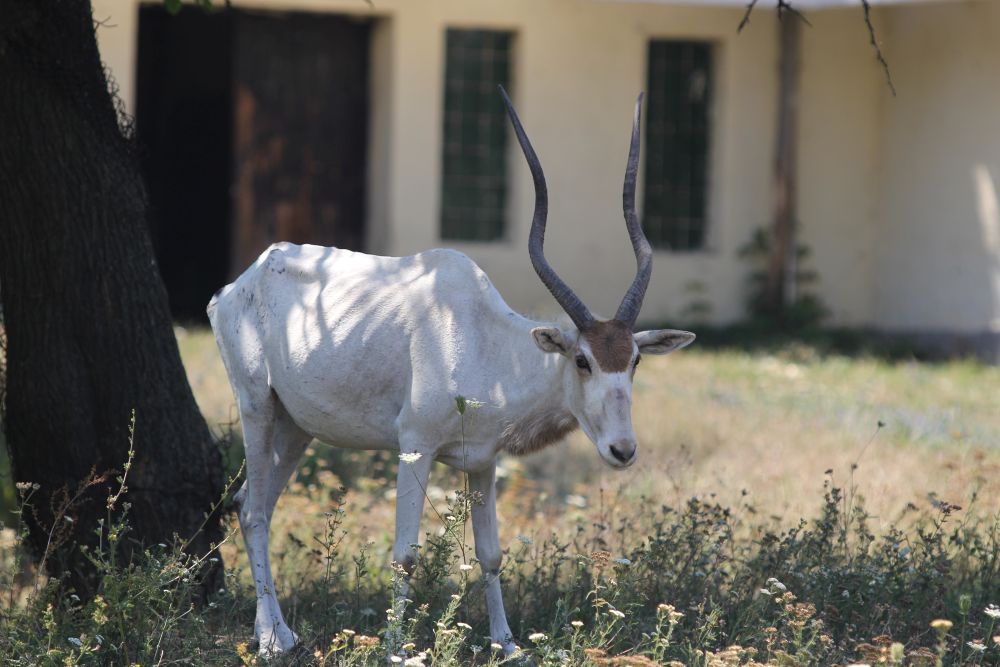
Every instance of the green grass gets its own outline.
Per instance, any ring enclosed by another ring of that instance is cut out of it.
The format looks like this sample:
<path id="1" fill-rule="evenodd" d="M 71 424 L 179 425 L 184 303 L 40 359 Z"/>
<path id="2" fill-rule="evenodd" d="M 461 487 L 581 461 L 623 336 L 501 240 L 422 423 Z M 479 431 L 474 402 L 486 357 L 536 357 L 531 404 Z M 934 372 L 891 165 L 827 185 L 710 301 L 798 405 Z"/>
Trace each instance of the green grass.
<path id="1" fill-rule="evenodd" d="M 531 458 L 503 461 L 499 489 L 501 540 L 507 550 L 503 576 L 505 599 L 517 642 L 537 665 L 721 665 L 936 664 L 1000 664 L 991 605 L 1000 602 L 1000 452 L 999 369 L 963 362 L 926 364 L 837 356 L 799 345 L 759 352 L 689 350 L 644 364 L 636 380 L 634 415 L 643 464 L 620 474 L 603 467 L 592 445 L 579 436 Z M 288 619 L 303 639 L 303 649 L 276 664 L 386 665 L 385 631 L 395 622 L 410 647 L 397 654 L 423 664 L 495 664 L 478 572 L 460 567 L 471 552 L 471 530 L 448 529 L 430 509 L 424 517 L 425 539 L 406 616 L 390 622 L 394 459 L 387 454 L 343 453 L 316 443 L 275 513 L 272 546 L 279 595 Z M 35 574 L 19 553 L 16 529 L 4 531 L 0 559 L 0 664 L 250 664 L 254 598 L 240 536 L 230 520 L 231 536 L 215 555 L 227 565 L 227 588 L 206 607 L 193 608 L 198 565 L 169 546 L 150 549 L 128 569 L 94 553 L 105 577 L 98 600 L 77 601 Z M 187 330 L 178 337 L 198 403 L 218 433 L 233 427 L 232 398 L 209 334 Z M 462 478 L 443 468 L 435 470 L 427 494 L 440 513 L 465 517 L 469 507 L 455 495 Z M 930 627 L 938 618 L 952 622 L 949 629 Z"/>

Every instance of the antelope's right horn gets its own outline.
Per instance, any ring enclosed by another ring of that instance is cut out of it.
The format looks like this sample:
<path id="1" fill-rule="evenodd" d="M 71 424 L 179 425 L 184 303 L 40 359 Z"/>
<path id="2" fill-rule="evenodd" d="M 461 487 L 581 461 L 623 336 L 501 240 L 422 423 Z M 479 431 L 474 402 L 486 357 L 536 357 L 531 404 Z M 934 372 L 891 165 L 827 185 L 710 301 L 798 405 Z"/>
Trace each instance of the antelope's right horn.
<path id="1" fill-rule="evenodd" d="M 637 271 L 633 282 L 624 296 L 614 319 L 633 327 L 638 315 L 650 280 L 652 264 L 652 250 L 642 228 L 635 206 L 635 191 L 637 178 L 640 147 L 640 118 L 643 95 L 641 92 L 636 101 L 629 153 L 626 169 L 623 192 L 623 209 L 626 225 L 637 262 Z"/>

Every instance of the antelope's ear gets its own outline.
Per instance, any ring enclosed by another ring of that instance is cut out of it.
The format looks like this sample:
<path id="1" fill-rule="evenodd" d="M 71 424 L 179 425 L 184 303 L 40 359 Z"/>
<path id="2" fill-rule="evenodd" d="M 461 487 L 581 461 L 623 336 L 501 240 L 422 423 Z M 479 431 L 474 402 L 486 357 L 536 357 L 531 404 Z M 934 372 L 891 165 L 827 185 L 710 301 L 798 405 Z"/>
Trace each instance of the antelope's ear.
<path id="1" fill-rule="evenodd" d="M 555 353 L 566 355 L 570 347 L 563 332 L 559 329 L 554 327 L 540 327 L 532 329 L 531 333 L 537 346 L 544 352 Z"/>
<path id="2" fill-rule="evenodd" d="M 641 354 L 663 355 L 686 346 L 695 340 L 695 334 L 686 331 L 667 329 L 638 332 L 634 334 L 634 339 Z"/>

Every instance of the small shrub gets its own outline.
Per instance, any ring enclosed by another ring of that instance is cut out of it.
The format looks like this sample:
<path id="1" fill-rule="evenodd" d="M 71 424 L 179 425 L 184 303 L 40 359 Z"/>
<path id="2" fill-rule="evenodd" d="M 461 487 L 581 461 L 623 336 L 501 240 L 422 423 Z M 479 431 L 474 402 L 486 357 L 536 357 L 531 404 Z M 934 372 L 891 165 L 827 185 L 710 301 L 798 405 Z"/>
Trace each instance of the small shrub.
<path id="1" fill-rule="evenodd" d="M 814 290 L 819 280 L 818 273 L 806 266 L 812 249 L 801 243 L 795 247 L 795 260 L 789 270 L 793 272 L 796 291 L 789 302 L 785 304 L 780 313 L 773 312 L 767 301 L 766 285 L 767 277 L 767 264 L 770 254 L 770 235 L 764 228 L 757 228 L 749 241 L 739 249 L 739 257 L 750 265 L 750 269 L 746 302 L 750 321 L 770 329 L 777 328 L 790 332 L 816 329 L 829 316 L 829 311 L 822 299 Z"/>

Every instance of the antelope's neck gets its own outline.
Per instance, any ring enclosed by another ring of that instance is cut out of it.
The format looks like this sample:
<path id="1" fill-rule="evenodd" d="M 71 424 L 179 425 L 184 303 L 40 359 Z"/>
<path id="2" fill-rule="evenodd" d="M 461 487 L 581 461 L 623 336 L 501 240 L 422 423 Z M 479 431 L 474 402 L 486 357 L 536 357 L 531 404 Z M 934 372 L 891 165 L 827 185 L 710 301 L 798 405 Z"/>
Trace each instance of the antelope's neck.
<path id="1" fill-rule="evenodd" d="M 568 408 L 564 378 L 566 358 L 557 354 L 544 352 L 536 346 L 529 331 L 541 323 L 532 323 L 517 339 L 523 341 L 517 350 L 507 391 L 508 400 L 503 429 L 499 439 L 499 448 L 509 454 L 517 456 L 533 453 L 559 441 L 578 427 L 578 422 Z"/>

